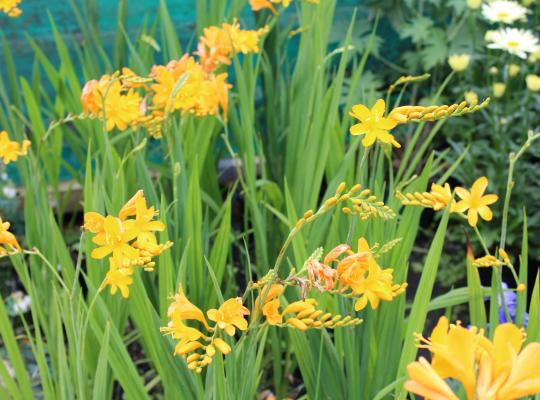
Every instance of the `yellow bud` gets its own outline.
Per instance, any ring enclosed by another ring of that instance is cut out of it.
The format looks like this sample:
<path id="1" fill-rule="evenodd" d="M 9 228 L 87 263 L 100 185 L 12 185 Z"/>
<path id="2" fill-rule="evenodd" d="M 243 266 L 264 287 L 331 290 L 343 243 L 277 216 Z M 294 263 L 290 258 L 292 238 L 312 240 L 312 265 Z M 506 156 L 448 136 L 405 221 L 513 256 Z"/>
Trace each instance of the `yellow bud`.
<path id="1" fill-rule="evenodd" d="M 515 77 L 520 71 L 520 66 L 516 64 L 510 64 L 508 67 L 508 73 L 510 77 Z"/>
<path id="2" fill-rule="evenodd" d="M 198 360 L 200 356 L 201 355 L 197 353 L 193 353 L 195 354 L 192 354 L 186 358 L 186 362 L 189 364 L 193 362 L 194 361 Z"/>
<path id="3" fill-rule="evenodd" d="M 467 6 L 471 9 L 475 10 L 481 7 L 482 0 L 467 0 Z"/>
<path id="4" fill-rule="evenodd" d="M 306 211 L 303 216 L 304 219 L 306 219 L 310 218 L 313 214 L 313 210 L 309 209 L 311 210 Z"/>
<path id="5" fill-rule="evenodd" d="M 522 292 L 526 290 L 526 285 L 522 283 L 520 283 L 519 285 L 518 283 L 517 289 L 516 287 L 517 292 Z"/>
<path id="6" fill-rule="evenodd" d="M 340 195 L 345 189 L 346 188 L 346 184 L 345 182 L 341 182 L 336 190 L 336 195 Z"/>
<path id="7" fill-rule="evenodd" d="M 535 92 L 539 92 L 540 90 L 540 76 L 532 74 L 528 74 L 530 75 L 527 75 L 526 80 L 527 87 L 530 91 Z"/>
<path id="8" fill-rule="evenodd" d="M 337 203 L 337 199 L 334 197 L 327 199 L 324 204 L 324 206 L 328 208 L 333 206 Z"/>
<path id="9" fill-rule="evenodd" d="M 207 346 L 206 347 L 206 352 L 208 356 L 213 357 L 215 354 L 215 347 L 211 344 Z"/>
<path id="10" fill-rule="evenodd" d="M 493 84 L 493 93 L 494 97 L 498 98 L 502 97 L 505 93 L 506 89 L 506 85 L 503 83 L 501 82 L 497 82 Z"/>
<path id="11" fill-rule="evenodd" d="M 454 55 L 453 55 L 448 58 L 448 63 L 453 71 L 457 72 L 461 72 L 465 70 L 468 66 L 470 62 L 470 58 L 471 58 L 469 54 L 462 54 L 456 55 L 458 54 Z"/>
<path id="12" fill-rule="evenodd" d="M 287 321 L 288 324 L 293 327 L 302 331 L 304 331 L 308 328 L 307 325 L 303 323 L 303 322 L 296 318 L 289 318 Z"/>
<path id="13" fill-rule="evenodd" d="M 194 351 L 202 347 L 202 344 L 198 342 L 194 341 L 195 342 L 190 342 L 182 344 L 182 345 L 178 344 L 175 349 L 175 353 L 179 355 L 183 355 Z"/>
<path id="14" fill-rule="evenodd" d="M 310 304 L 304 301 L 296 301 L 286 306 L 282 313 L 282 315 L 284 315 L 290 313 L 298 313 L 306 309 L 310 309 L 312 313 L 314 307 Z"/>
<path id="15" fill-rule="evenodd" d="M 346 214 L 350 214 L 352 213 L 351 209 L 347 207 L 343 207 L 342 210 L 343 213 Z"/>
<path id="16" fill-rule="evenodd" d="M 231 352 L 231 348 L 225 341 L 220 338 L 215 338 L 212 343 L 223 355 L 226 355 L 230 353 Z"/>
<path id="17" fill-rule="evenodd" d="M 361 188 L 361 184 L 356 184 L 350 189 L 350 193 L 354 193 L 358 192 Z"/>

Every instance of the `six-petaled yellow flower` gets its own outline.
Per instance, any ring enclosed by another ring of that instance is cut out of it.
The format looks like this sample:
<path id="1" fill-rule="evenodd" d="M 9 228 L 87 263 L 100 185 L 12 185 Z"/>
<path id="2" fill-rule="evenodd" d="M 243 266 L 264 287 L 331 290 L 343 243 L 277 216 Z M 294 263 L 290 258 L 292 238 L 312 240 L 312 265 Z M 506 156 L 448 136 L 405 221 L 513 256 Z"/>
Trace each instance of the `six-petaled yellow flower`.
<path id="1" fill-rule="evenodd" d="M 491 210 L 488 206 L 494 203 L 498 200 L 498 196 L 494 194 L 484 194 L 488 184 L 488 179 L 485 177 L 479 177 L 473 184 L 470 191 L 462 187 L 457 187 L 455 190 L 457 194 L 462 200 L 458 201 L 454 207 L 454 212 L 463 212 L 467 211 L 468 222 L 473 227 L 477 226 L 478 219 L 478 215 L 486 221 L 491 221 L 493 215 Z"/>
<path id="2" fill-rule="evenodd" d="M 368 147 L 372 145 L 377 141 L 398 147 L 402 146 L 396 141 L 394 137 L 389 131 L 396 127 L 397 123 L 394 119 L 385 117 L 386 106 L 384 100 L 378 99 L 371 109 L 361 104 L 353 106 L 350 115 L 361 122 L 350 127 L 350 133 L 353 135 L 365 135 L 362 141 L 363 147 Z"/>

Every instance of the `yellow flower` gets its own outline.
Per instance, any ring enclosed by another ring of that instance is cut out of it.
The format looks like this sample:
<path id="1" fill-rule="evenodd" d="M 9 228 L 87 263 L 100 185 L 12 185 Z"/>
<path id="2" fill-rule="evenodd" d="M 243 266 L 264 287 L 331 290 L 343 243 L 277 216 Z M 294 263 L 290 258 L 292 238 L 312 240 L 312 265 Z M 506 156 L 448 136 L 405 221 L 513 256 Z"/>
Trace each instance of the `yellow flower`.
<path id="1" fill-rule="evenodd" d="M 508 67 L 508 73 L 510 77 L 514 77 L 519 74 L 520 70 L 520 66 L 516 64 L 510 64 Z"/>
<path id="2" fill-rule="evenodd" d="M 277 14 L 277 11 L 270 0 L 249 0 L 250 5 L 253 11 L 259 11 L 263 9 L 269 9 L 275 14 Z"/>
<path id="3" fill-rule="evenodd" d="M 284 291 L 284 286 L 281 284 L 272 284 L 269 289 L 267 285 L 261 289 L 259 294 L 255 301 L 253 309 L 252 320 L 254 322 L 257 318 L 258 312 L 260 308 L 261 301 L 263 300 L 262 313 L 270 325 L 282 324 L 282 317 L 279 312 L 279 308 L 281 305 L 279 297 Z"/>
<path id="4" fill-rule="evenodd" d="M 407 366 L 407 371 L 410 379 L 405 382 L 404 388 L 408 391 L 414 393 L 427 399 L 456 400 L 459 400 L 445 381 L 437 373 L 425 358 L 420 357 L 419 361 L 413 362 Z"/>
<path id="5" fill-rule="evenodd" d="M 401 146 L 388 131 L 392 129 L 397 125 L 396 121 L 392 119 L 384 117 L 386 108 L 384 100 L 379 99 L 370 110 L 364 105 L 360 104 L 353 106 L 352 111 L 350 115 L 361 122 L 350 127 L 350 133 L 353 135 L 366 135 L 362 141 L 363 147 L 368 147 L 374 144 L 376 140 L 380 141 L 387 144 L 391 144 L 396 147 L 401 147 Z"/>
<path id="6" fill-rule="evenodd" d="M 505 93 L 506 89 L 506 85 L 503 83 L 501 82 L 497 82 L 493 84 L 493 93 L 494 97 L 498 98 L 502 97 Z"/>
<path id="7" fill-rule="evenodd" d="M 494 203 L 498 200 L 498 196 L 494 194 L 483 195 L 488 185 L 488 179 L 485 177 L 480 177 L 472 185 L 470 192 L 462 187 L 458 187 L 455 189 L 457 194 L 462 200 L 456 203 L 453 211 L 462 213 L 468 210 L 468 222 L 473 227 L 477 226 L 478 218 L 478 214 L 486 221 L 491 221 L 493 215 L 491 210 L 488 206 Z"/>
<path id="8" fill-rule="evenodd" d="M 233 336 L 235 333 L 235 327 L 243 331 L 247 330 L 248 325 L 247 321 L 244 317 L 245 315 L 249 315 L 249 311 L 246 307 L 242 305 L 242 299 L 238 297 L 236 298 L 232 298 L 226 301 L 217 309 L 211 309 L 207 311 L 208 318 L 216 323 L 218 327 L 226 332 L 229 336 Z"/>
<path id="9" fill-rule="evenodd" d="M 202 311 L 197 307 L 190 302 L 185 295 L 183 290 L 181 286 L 179 286 L 177 294 L 173 297 L 174 301 L 170 305 L 167 312 L 168 317 L 172 320 L 196 320 L 200 322 L 209 330 L 209 327 L 207 322 Z"/>
<path id="10" fill-rule="evenodd" d="M 453 55 L 448 58 L 448 63 L 453 71 L 460 72 L 466 70 L 470 62 L 470 58 L 471 58 L 469 54 L 455 54 L 457 55 Z"/>
<path id="11" fill-rule="evenodd" d="M 21 0 L 0 0 L 0 12 L 2 12 L 13 18 L 20 16 L 22 12 L 20 8 L 18 7 L 21 2 Z"/>
<path id="12" fill-rule="evenodd" d="M 0 218 L 0 256 L 6 255 L 11 253 L 20 251 L 21 248 L 14 234 L 8 231 L 10 227 L 10 222 L 4 221 Z"/>
<path id="13" fill-rule="evenodd" d="M 428 349 L 432 354 L 431 365 L 423 358 L 408 365 L 409 379 L 405 385 L 405 389 L 419 395 L 434 399 L 458 399 L 450 390 L 444 379 L 451 378 L 460 382 L 464 387 L 468 400 L 516 399 L 540 393 L 540 364 L 537 359 L 540 355 L 540 343 L 531 343 L 521 350 L 525 335 L 522 329 L 510 323 L 498 325 L 492 341 L 485 337 L 483 331 L 473 327 L 466 329 L 459 325 L 449 324 L 445 317 L 441 317 L 429 339 L 425 339 L 419 335 L 419 347 Z"/>
<path id="14" fill-rule="evenodd" d="M 117 267 L 114 262 L 112 258 L 110 258 L 110 268 L 106 275 L 105 279 L 103 283 L 103 287 L 110 285 L 111 287 L 110 291 L 112 295 L 116 294 L 117 290 L 119 289 L 123 298 L 129 298 L 129 286 L 134 282 L 131 276 L 133 272 L 132 268 Z"/>
<path id="15" fill-rule="evenodd" d="M 13 161 L 16 161 L 19 156 L 27 155 L 27 151 L 31 143 L 29 140 L 25 140 L 20 144 L 14 141 L 11 141 L 7 132 L 2 130 L 0 133 L 0 158 L 2 158 L 3 163 L 7 165 L 8 164 Z"/>
<path id="16" fill-rule="evenodd" d="M 127 231 L 119 219 L 112 216 L 108 216 L 104 218 L 103 227 L 103 232 L 99 233 L 91 240 L 100 247 L 93 250 L 91 254 L 94 259 L 101 259 L 112 253 L 112 257 L 118 267 L 131 265 L 131 260 L 136 259 L 139 255 L 137 250 L 127 244 L 136 237 L 136 232 L 132 230 Z"/>
<path id="17" fill-rule="evenodd" d="M 467 0 L 467 5 L 469 8 L 474 10 L 480 8 L 481 4 L 482 4 L 482 0 Z"/>
<path id="18" fill-rule="evenodd" d="M 121 131 L 127 130 L 128 126 L 137 120 L 141 114 L 141 99 L 139 94 L 132 89 L 131 89 L 125 94 L 121 93 L 122 87 L 120 82 L 116 81 L 110 85 L 108 91 L 104 95 L 106 126 L 107 131 L 111 131 L 116 127 Z"/>
<path id="19" fill-rule="evenodd" d="M 377 309 L 381 300 L 387 301 L 391 301 L 397 296 L 405 291 L 407 284 L 393 284 L 393 269 L 382 269 L 375 260 L 374 258 L 370 258 L 368 265 L 369 266 L 367 274 L 359 280 L 350 285 L 354 295 L 360 296 L 355 303 L 355 310 L 358 311 L 364 309 L 369 301 L 372 309 Z"/>
<path id="20" fill-rule="evenodd" d="M 526 80 L 527 88 L 531 91 L 535 92 L 539 92 L 540 90 L 540 76 L 532 74 L 528 74 L 530 75 L 527 75 Z"/>

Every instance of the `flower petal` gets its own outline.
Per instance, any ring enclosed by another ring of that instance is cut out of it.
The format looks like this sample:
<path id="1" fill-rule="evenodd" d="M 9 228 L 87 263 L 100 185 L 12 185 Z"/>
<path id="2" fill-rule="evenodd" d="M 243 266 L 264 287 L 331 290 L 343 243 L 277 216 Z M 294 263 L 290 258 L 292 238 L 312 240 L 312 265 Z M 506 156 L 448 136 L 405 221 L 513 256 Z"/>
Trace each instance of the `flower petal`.
<path id="1" fill-rule="evenodd" d="M 474 209 L 469 209 L 468 214 L 468 221 L 470 225 L 470 226 L 474 227 L 477 225 L 478 219 L 478 212 Z"/>
<path id="2" fill-rule="evenodd" d="M 483 196 L 481 199 L 481 203 L 486 206 L 495 203 L 497 200 L 498 202 L 498 196 L 494 194 L 490 194 Z"/>
<path id="3" fill-rule="evenodd" d="M 474 198 L 476 194 L 476 196 L 481 197 L 485 191 L 488 185 L 488 180 L 485 176 L 481 176 L 483 177 L 478 178 L 473 184 L 471 188 L 471 194 Z"/>
<path id="4" fill-rule="evenodd" d="M 483 219 L 486 221 L 491 221 L 493 217 L 493 214 L 490 208 L 486 206 L 482 206 L 481 208 L 480 206 L 477 210 L 481 217 Z"/>
<path id="5" fill-rule="evenodd" d="M 375 116 L 381 117 L 384 115 L 386 107 L 385 106 L 385 101 L 382 99 L 378 99 L 372 108 L 371 111 L 371 113 L 377 115 Z"/>
<path id="6" fill-rule="evenodd" d="M 466 200 L 470 199 L 471 195 L 471 194 L 469 191 L 462 187 L 456 187 L 455 190 L 456 193 L 461 199 Z"/>
<path id="7" fill-rule="evenodd" d="M 350 133 L 353 135 L 359 135 L 366 134 L 369 130 L 369 128 L 367 124 L 365 123 L 361 123 L 351 126 L 350 131 Z"/>
<path id="8" fill-rule="evenodd" d="M 356 118 L 363 122 L 368 119 L 372 116 L 371 112 L 366 106 L 362 104 L 357 104 L 359 105 L 354 105 L 352 108 L 352 113 L 351 115 Z"/>

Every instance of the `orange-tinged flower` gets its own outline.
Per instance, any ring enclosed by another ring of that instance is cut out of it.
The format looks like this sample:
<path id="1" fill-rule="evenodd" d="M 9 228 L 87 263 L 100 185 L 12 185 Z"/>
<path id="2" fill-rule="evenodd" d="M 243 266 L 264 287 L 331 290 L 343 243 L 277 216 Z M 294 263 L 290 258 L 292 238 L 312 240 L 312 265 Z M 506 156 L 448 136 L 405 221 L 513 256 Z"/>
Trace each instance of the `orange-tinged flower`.
<path id="1" fill-rule="evenodd" d="M 335 285 L 338 275 L 336 270 L 325 264 L 315 259 L 309 259 L 306 264 L 310 285 L 316 287 L 320 292 L 331 290 Z"/>
<path id="2" fill-rule="evenodd" d="M 15 141 L 11 141 L 7 132 L 2 130 L 0 133 L 0 158 L 2 158 L 3 163 L 7 165 L 8 164 L 13 161 L 16 161 L 19 156 L 23 156 L 27 154 L 27 151 L 31 143 L 29 140 L 24 140 L 21 144 Z"/>
<path id="3" fill-rule="evenodd" d="M 255 301 L 253 309 L 252 319 L 254 322 L 257 318 L 258 312 L 261 307 L 261 301 L 263 306 L 262 309 L 262 313 L 266 318 L 271 325 L 275 325 L 276 321 L 280 320 L 277 323 L 281 323 L 281 316 L 278 317 L 276 314 L 280 306 L 279 296 L 283 293 L 285 287 L 281 284 L 272 284 L 269 289 L 267 285 L 261 289 Z"/>
<path id="4" fill-rule="evenodd" d="M 133 197 L 129 199 L 122 207 L 119 212 L 119 213 L 118 217 L 123 221 L 127 219 L 128 217 L 136 215 L 137 211 L 137 201 L 142 198 L 144 198 L 144 191 L 142 190 L 138 190 Z"/>
<path id="5" fill-rule="evenodd" d="M 386 108 L 384 100 L 379 99 L 370 110 L 364 105 L 360 104 L 353 106 L 352 111 L 350 115 L 361 122 L 350 127 L 350 133 L 353 135 L 365 135 L 362 141 L 363 147 L 368 147 L 374 144 L 377 140 L 384 143 L 392 145 L 399 148 L 401 146 L 395 139 L 393 135 L 389 133 L 390 130 L 396 127 L 397 123 L 394 119 L 384 117 Z"/>
<path id="6" fill-rule="evenodd" d="M 249 2 L 251 7 L 253 11 L 259 11 L 265 9 L 269 9 L 275 14 L 277 14 L 277 11 L 270 0 L 250 0 Z"/>
<path id="7" fill-rule="evenodd" d="M 347 249 L 348 256 L 338 262 L 337 270 L 340 286 L 344 286 L 349 287 L 362 279 L 363 276 L 369 267 L 368 262 L 372 255 L 368 242 L 363 238 L 358 239 L 357 252 L 355 253 Z M 326 256 L 324 262 L 330 262 L 335 257 L 337 258 L 345 248 L 343 245 L 337 247 Z"/>
<path id="8" fill-rule="evenodd" d="M 271 325 L 277 325 L 282 323 L 283 319 L 282 315 L 279 311 L 281 304 L 279 299 L 275 299 L 265 303 L 262 310 L 262 313 L 266 319 L 267 322 Z"/>
<path id="9" fill-rule="evenodd" d="M 218 327 L 226 332 L 229 336 L 233 336 L 235 333 L 235 327 L 243 331 L 247 330 L 248 323 L 244 316 L 249 315 L 249 311 L 246 307 L 242 305 L 242 299 L 238 297 L 236 298 L 232 298 L 226 301 L 217 309 L 211 309 L 207 311 L 208 318 L 216 323 Z"/>
<path id="10" fill-rule="evenodd" d="M 3 221 L 0 216 L 0 256 L 13 253 L 22 250 L 14 234 L 9 231 L 10 223 L 6 221 Z"/>
<path id="11" fill-rule="evenodd" d="M 488 185 L 488 179 L 484 176 L 477 179 L 472 186 L 470 192 L 462 187 L 458 187 L 455 189 L 457 194 L 462 200 L 456 203 L 454 210 L 456 212 L 463 212 L 468 211 L 468 221 L 471 226 L 476 227 L 478 220 L 478 215 L 486 221 L 491 221 L 493 215 L 491 210 L 488 206 L 494 203 L 498 200 L 498 196 L 494 194 L 490 194 L 484 195 L 486 189 Z"/>
<path id="12" fill-rule="evenodd" d="M 179 286 L 177 294 L 173 297 L 174 301 L 170 305 L 167 312 L 168 317 L 172 320 L 196 320 L 200 322 L 209 330 L 209 327 L 207 322 L 202 311 L 188 300 L 184 293 L 183 288 Z"/>
<path id="13" fill-rule="evenodd" d="M 19 17 L 22 12 L 22 10 L 18 7 L 21 2 L 21 0 L 0 0 L 0 12 L 4 13 L 10 17 L 14 18 Z"/>

